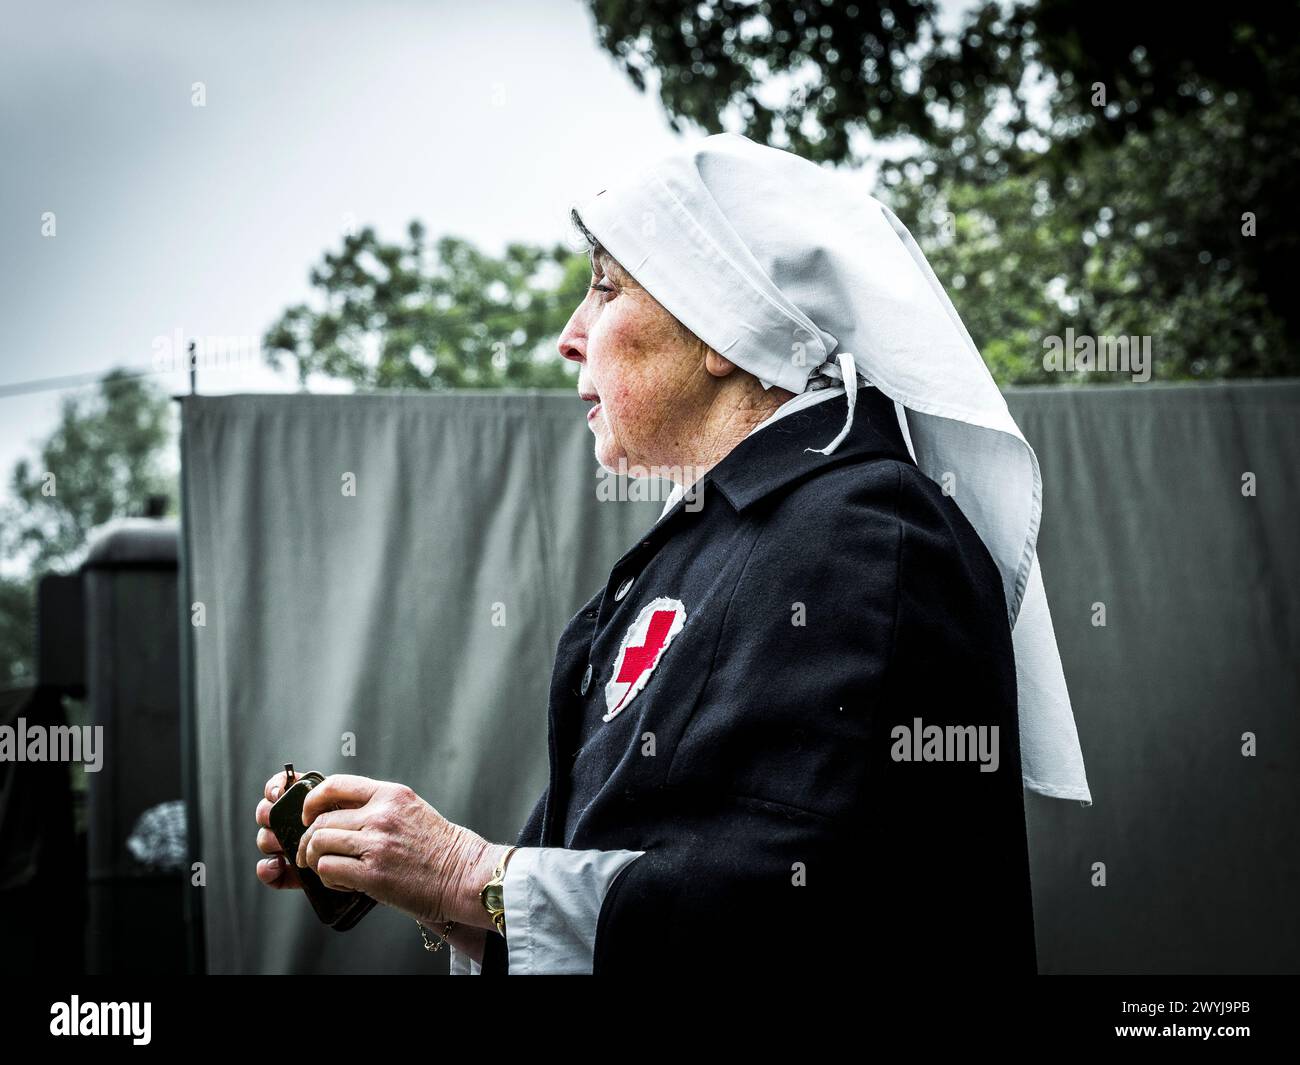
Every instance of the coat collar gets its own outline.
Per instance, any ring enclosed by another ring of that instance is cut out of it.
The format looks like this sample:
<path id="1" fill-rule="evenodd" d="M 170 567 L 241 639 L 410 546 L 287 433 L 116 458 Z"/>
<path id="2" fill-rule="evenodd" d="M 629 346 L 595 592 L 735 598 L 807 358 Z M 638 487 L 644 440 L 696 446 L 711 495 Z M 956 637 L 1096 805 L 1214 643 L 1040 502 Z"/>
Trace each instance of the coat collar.
<path id="1" fill-rule="evenodd" d="M 747 436 L 704 476 L 704 493 L 715 487 L 739 513 L 766 496 L 821 470 L 856 462 L 874 454 L 911 462 L 898 422 L 893 401 L 871 385 L 859 389 L 851 431 L 830 456 L 804 449 L 824 447 L 837 434 L 846 417 L 847 403 L 843 394 L 793 412 Z"/>
<path id="2" fill-rule="evenodd" d="M 863 461 L 874 455 L 913 464 L 903 438 L 893 401 L 871 385 L 859 389 L 853 423 L 847 436 L 830 455 L 803 449 L 824 447 L 841 429 L 848 407 L 843 393 L 792 412 L 748 435 L 702 478 L 693 491 L 707 498 L 715 489 L 736 512 L 741 512 L 778 490 L 827 469 Z M 660 517 L 644 537 L 626 551 L 614 566 L 614 573 L 667 538 L 686 509 L 687 501 L 700 498 L 694 494 L 680 497 Z"/>

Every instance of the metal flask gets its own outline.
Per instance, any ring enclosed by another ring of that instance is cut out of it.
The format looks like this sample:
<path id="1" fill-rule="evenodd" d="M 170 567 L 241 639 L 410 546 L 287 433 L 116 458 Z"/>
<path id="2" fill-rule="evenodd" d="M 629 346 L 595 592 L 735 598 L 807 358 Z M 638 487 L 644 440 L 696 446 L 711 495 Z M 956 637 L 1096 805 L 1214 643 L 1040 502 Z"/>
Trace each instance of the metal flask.
<path id="1" fill-rule="evenodd" d="M 294 863 L 305 892 L 320 920 L 337 931 L 346 931 L 355 926 L 375 905 L 375 900 L 360 892 L 352 890 L 342 891 L 326 887 L 314 870 L 298 866 Z M 306 829 L 301 820 L 304 803 L 308 793 L 325 779 L 321 773 L 311 772 L 295 776 L 291 762 L 285 768 L 288 787 L 272 807 L 269 815 L 270 827 L 280 843 L 287 861 L 294 862 L 301 838 Z"/>

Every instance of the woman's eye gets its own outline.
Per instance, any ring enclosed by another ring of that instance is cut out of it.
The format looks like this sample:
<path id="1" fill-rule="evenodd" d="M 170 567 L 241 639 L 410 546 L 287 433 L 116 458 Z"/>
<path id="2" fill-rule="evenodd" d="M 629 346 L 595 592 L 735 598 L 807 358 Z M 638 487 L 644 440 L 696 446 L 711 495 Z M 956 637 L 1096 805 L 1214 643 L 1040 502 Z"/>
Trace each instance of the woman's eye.
<path id="1" fill-rule="evenodd" d="M 609 292 L 611 293 L 615 291 L 612 286 L 596 283 L 594 283 L 589 286 L 592 290 L 603 292 Z"/>

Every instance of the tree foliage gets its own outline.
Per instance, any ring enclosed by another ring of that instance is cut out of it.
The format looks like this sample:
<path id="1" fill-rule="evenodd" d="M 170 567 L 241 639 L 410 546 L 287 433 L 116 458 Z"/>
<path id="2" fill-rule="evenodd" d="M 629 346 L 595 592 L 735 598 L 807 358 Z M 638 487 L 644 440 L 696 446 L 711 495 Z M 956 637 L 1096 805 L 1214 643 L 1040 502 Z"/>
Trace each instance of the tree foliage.
<path id="1" fill-rule="evenodd" d="M 0 577 L 0 689 L 21 686 L 33 682 L 35 670 L 34 630 L 35 626 L 34 582 L 25 577 Z"/>
<path id="2" fill-rule="evenodd" d="M 1300 4 L 1257 0 L 1200 9 L 1184 18 L 1167 8 L 1103 0 L 1085 5 L 1063 0 L 982 4 L 953 33 L 942 32 L 932 0 L 881 0 L 857 3 L 636 0 L 589 0 L 600 41 L 638 87 L 656 91 L 676 128 L 730 129 L 826 163 L 860 163 L 892 144 L 903 154 L 882 165 L 880 193 L 915 233 L 1002 383 L 1041 379 L 1041 336 L 1064 331 L 1154 336 L 1156 375 L 1167 378 L 1295 373 L 1300 367 L 1300 309 L 1290 297 L 1290 265 L 1299 249 L 1288 198 L 1300 151 Z"/>
<path id="3" fill-rule="evenodd" d="M 153 497 L 175 498 L 175 478 L 165 468 L 165 454 L 175 432 L 170 401 L 153 383 L 116 370 L 104 378 L 95 394 L 65 398 L 58 425 L 42 443 L 35 458 L 18 461 L 10 477 L 10 499 L 0 510 L 0 552 L 15 571 L 0 579 L 0 684 L 13 684 L 33 676 L 34 584 L 44 572 L 66 571 L 77 563 L 91 529 L 114 518 L 143 514 Z"/>
<path id="4" fill-rule="evenodd" d="M 572 387 L 574 376 L 553 345 L 575 306 L 581 301 L 590 276 L 587 259 L 561 246 L 547 249 L 512 243 L 501 258 L 489 256 L 463 240 L 448 236 L 429 244 L 422 223 L 412 221 L 403 244 L 385 243 L 371 227 L 344 238 L 341 250 L 328 253 L 310 276 L 320 297 L 315 308 L 304 303 L 289 309 L 269 330 L 263 343 L 272 366 L 292 360 L 304 386 L 314 374 L 350 381 L 360 389 L 420 389 L 526 387 Z"/>

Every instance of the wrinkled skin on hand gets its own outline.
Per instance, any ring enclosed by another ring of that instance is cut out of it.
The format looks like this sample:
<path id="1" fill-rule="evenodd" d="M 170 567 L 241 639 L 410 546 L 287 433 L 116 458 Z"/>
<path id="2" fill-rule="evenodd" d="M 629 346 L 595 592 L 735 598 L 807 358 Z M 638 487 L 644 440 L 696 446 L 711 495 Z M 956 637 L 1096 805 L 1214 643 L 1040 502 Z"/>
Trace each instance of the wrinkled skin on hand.
<path id="1" fill-rule="evenodd" d="M 313 869 L 328 888 L 360 891 L 434 929 L 451 920 L 464 927 L 448 938 L 457 946 L 475 943 L 481 956 L 482 931 L 492 925 L 477 893 L 492 875 L 496 862 L 508 848 L 490 843 L 464 827 L 453 824 L 406 785 L 347 774 L 331 775 L 309 792 L 303 808 L 304 835 L 291 865 L 269 825 L 270 808 L 286 784 L 283 771 L 268 780 L 256 811 L 258 849 L 270 857 L 258 862 L 257 875 L 263 883 L 276 888 L 301 888 L 301 880 L 293 865 Z"/>

